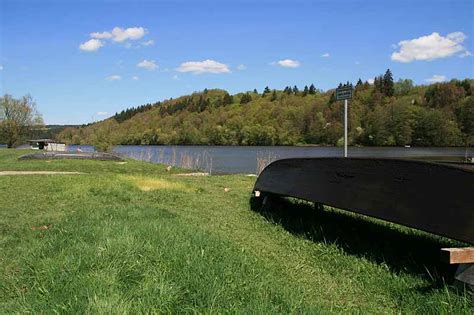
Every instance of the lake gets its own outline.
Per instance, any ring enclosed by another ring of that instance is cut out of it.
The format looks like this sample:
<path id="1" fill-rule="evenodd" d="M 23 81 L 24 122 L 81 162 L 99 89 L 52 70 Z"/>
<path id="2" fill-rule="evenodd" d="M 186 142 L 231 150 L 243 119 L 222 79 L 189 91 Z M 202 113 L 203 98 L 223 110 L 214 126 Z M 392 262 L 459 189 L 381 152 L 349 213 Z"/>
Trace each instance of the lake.
<path id="1" fill-rule="evenodd" d="M 217 174 L 232 173 L 256 174 L 269 163 L 277 159 L 299 157 L 341 157 L 343 153 L 343 147 L 320 147 L 310 146 L 306 147 L 292 146 L 196 146 L 190 145 L 168 146 L 160 145 L 152 146 L 130 145 L 121 145 L 114 148 L 114 152 L 132 158 L 157 163 L 161 163 L 197 169 Z M 445 147 L 348 147 L 348 157 L 393 157 L 402 158 L 425 157 L 472 157 L 472 149 Z M 80 146 L 84 150 L 94 150 L 89 146 Z M 77 146 L 69 146 L 72 151 Z"/>

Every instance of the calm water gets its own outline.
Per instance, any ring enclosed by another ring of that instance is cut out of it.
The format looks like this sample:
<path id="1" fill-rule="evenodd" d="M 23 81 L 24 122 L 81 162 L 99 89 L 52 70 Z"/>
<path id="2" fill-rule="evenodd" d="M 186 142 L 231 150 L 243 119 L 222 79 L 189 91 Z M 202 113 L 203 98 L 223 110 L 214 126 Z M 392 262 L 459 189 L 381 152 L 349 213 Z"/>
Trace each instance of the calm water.
<path id="1" fill-rule="evenodd" d="M 179 146 L 122 146 L 115 147 L 114 152 L 133 158 L 153 162 L 199 169 L 216 173 L 238 173 L 255 174 L 268 163 L 277 159 L 296 157 L 341 157 L 344 149 L 337 147 L 314 147 L 270 146 L 189 146 L 185 145 Z M 455 157 L 472 156 L 472 149 L 458 148 L 438 148 L 418 147 L 414 148 L 386 147 L 349 147 L 348 156 L 356 157 Z M 84 150 L 93 150 L 92 147 L 80 146 Z"/>
<path id="2" fill-rule="evenodd" d="M 115 153 L 128 157 L 140 160 L 197 169 L 217 174 L 228 173 L 235 173 L 256 174 L 267 164 L 277 159 L 297 157 L 342 157 L 343 149 L 339 147 L 307 147 L 285 146 L 194 146 L 190 145 L 170 146 L 160 145 L 152 146 L 130 145 L 121 145 L 114 148 Z M 400 158 L 421 157 L 473 157 L 473 148 L 430 147 L 415 147 L 411 148 L 397 147 L 349 147 L 348 152 L 349 157 L 396 157 Z M 68 145 L 68 150 L 75 151 L 79 148 L 84 152 L 93 152 L 95 147 L 88 145 Z M 25 148 L 30 147 L 25 144 Z"/>

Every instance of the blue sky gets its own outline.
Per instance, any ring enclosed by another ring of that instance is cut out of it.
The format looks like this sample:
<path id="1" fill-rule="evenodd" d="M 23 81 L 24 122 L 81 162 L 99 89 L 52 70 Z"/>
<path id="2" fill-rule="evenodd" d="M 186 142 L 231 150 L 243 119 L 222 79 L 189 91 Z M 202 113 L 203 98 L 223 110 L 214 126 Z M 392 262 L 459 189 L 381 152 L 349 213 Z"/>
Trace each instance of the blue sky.
<path id="1" fill-rule="evenodd" d="M 390 68 L 396 78 L 411 78 L 418 84 L 460 78 L 474 78 L 474 1 L 308 1 L 193 1 L 20 1 L 0 0 L 0 92 L 20 96 L 30 92 L 47 124 L 77 124 L 105 118 L 125 108 L 178 96 L 207 88 L 222 88 L 234 93 L 256 88 L 260 91 L 266 86 L 282 89 L 287 85 L 303 86 L 312 83 L 324 90 L 334 87 L 340 82 L 370 79 Z"/>

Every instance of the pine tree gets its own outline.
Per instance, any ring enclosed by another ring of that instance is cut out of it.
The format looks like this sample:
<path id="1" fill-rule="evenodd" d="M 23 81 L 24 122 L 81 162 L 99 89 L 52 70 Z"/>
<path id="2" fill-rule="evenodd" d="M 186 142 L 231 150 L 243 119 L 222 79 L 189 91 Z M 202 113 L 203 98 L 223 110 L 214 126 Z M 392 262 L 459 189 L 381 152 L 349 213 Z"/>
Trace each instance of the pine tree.
<path id="1" fill-rule="evenodd" d="M 233 103 L 233 98 L 229 93 L 225 92 L 222 102 L 223 105 L 229 105 Z"/>
<path id="2" fill-rule="evenodd" d="M 383 93 L 383 78 L 382 76 L 378 76 L 374 78 L 374 84 L 375 90 L 381 93 Z"/>
<path id="3" fill-rule="evenodd" d="M 273 90 L 270 100 L 271 101 L 273 102 L 274 101 L 277 99 L 277 95 L 275 90 Z"/>
<path id="4" fill-rule="evenodd" d="M 200 112 L 204 111 L 209 104 L 209 100 L 205 98 L 203 98 L 202 96 L 199 98 L 197 111 Z"/>
<path id="5" fill-rule="evenodd" d="M 314 85 L 315 84 L 311 84 L 309 88 L 309 94 L 316 94 L 316 89 Z"/>
<path id="6" fill-rule="evenodd" d="M 248 93 L 246 93 L 242 95 L 240 102 L 240 104 L 245 104 L 249 103 L 252 99 L 250 94 Z"/>
<path id="7" fill-rule="evenodd" d="M 292 90 L 295 95 L 298 94 L 299 90 L 296 85 L 292 88 L 294 89 Z"/>
<path id="8" fill-rule="evenodd" d="M 287 94 L 291 94 L 292 92 L 292 91 L 291 87 L 287 86 L 286 88 L 285 86 L 284 92 Z"/>
<path id="9" fill-rule="evenodd" d="M 263 97 L 267 94 L 271 92 L 268 86 L 266 86 L 264 90 L 262 95 Z"/>
<path id="10" fill-rule="evenodd" d="M 383 77 L 382 82 L 382 90 L 383 94 L 390 97 L 393 96 L 394 92 L 394 86 L 393 77 L 391 72 L 390 69 L 387 69 L 387 70 Z"/>
<path id="11" fill-rule="evenodd" d="M 363 84 L 362 79 L 361 81 L 360 77 L 356 84 L 356 88 L 361 87 Z"/>
<path id="12" fill-rule="evenodd" d="M 331 104 L 335 102 L 336 102 L 336 98 L 335 93 L 331 93 L 330 99 L 329 100 L 329 104 Z"/>
<path id="13" fill-rule="evenodd" d="M 258 94 L 258 92 L 256 88 L 255 90 L 254 88 L 253 93 Z"/>
<path id="14" fill-rule="evenodd" d="M 305 85 L 303 92 L 303 96 L 305 96 L 309 93 L 309 89 L 307 85 Z"/>

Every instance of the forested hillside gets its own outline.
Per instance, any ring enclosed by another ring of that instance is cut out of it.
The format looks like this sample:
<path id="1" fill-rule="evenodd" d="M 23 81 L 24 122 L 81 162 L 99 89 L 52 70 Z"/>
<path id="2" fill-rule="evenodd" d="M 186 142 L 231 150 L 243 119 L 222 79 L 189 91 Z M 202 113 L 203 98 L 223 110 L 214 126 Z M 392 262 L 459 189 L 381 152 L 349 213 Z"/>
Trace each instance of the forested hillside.
<path id="1" fill-rule="evenodd" d="M 312 85 L 303 88 L 287 87 L 283 90 L 272 90 L 267 87 L 260 94 L 257 90 L 231 95 L 223 90 L 206 90 L 177 98 L 125 110 L 106 120 L 78 128 L 67 128 L 59 134 L 59 138 L 68 143 L 98 145 L 103 148 L 116 144 L 203 144 L 226 145 L 295 145 L 310 144 L 341 145 L 343 132 L 343 102 L 335 101 L 334 90 L 320 91 Z M 470 79 L 431 84 L 427 86 L 414 86 L 411 80 L 400 80 L 394 83 L 389 69 L 383 76 L 376 77 L 373 84 L 359 80 L 355 86 L 354 96 L 349 105 L 349 140 L 351 144 L 387 146 L 415 145 L 420 146 L 466 146 L 474 140 L 474 96 L 472 95 L 474 80 Z"/>

